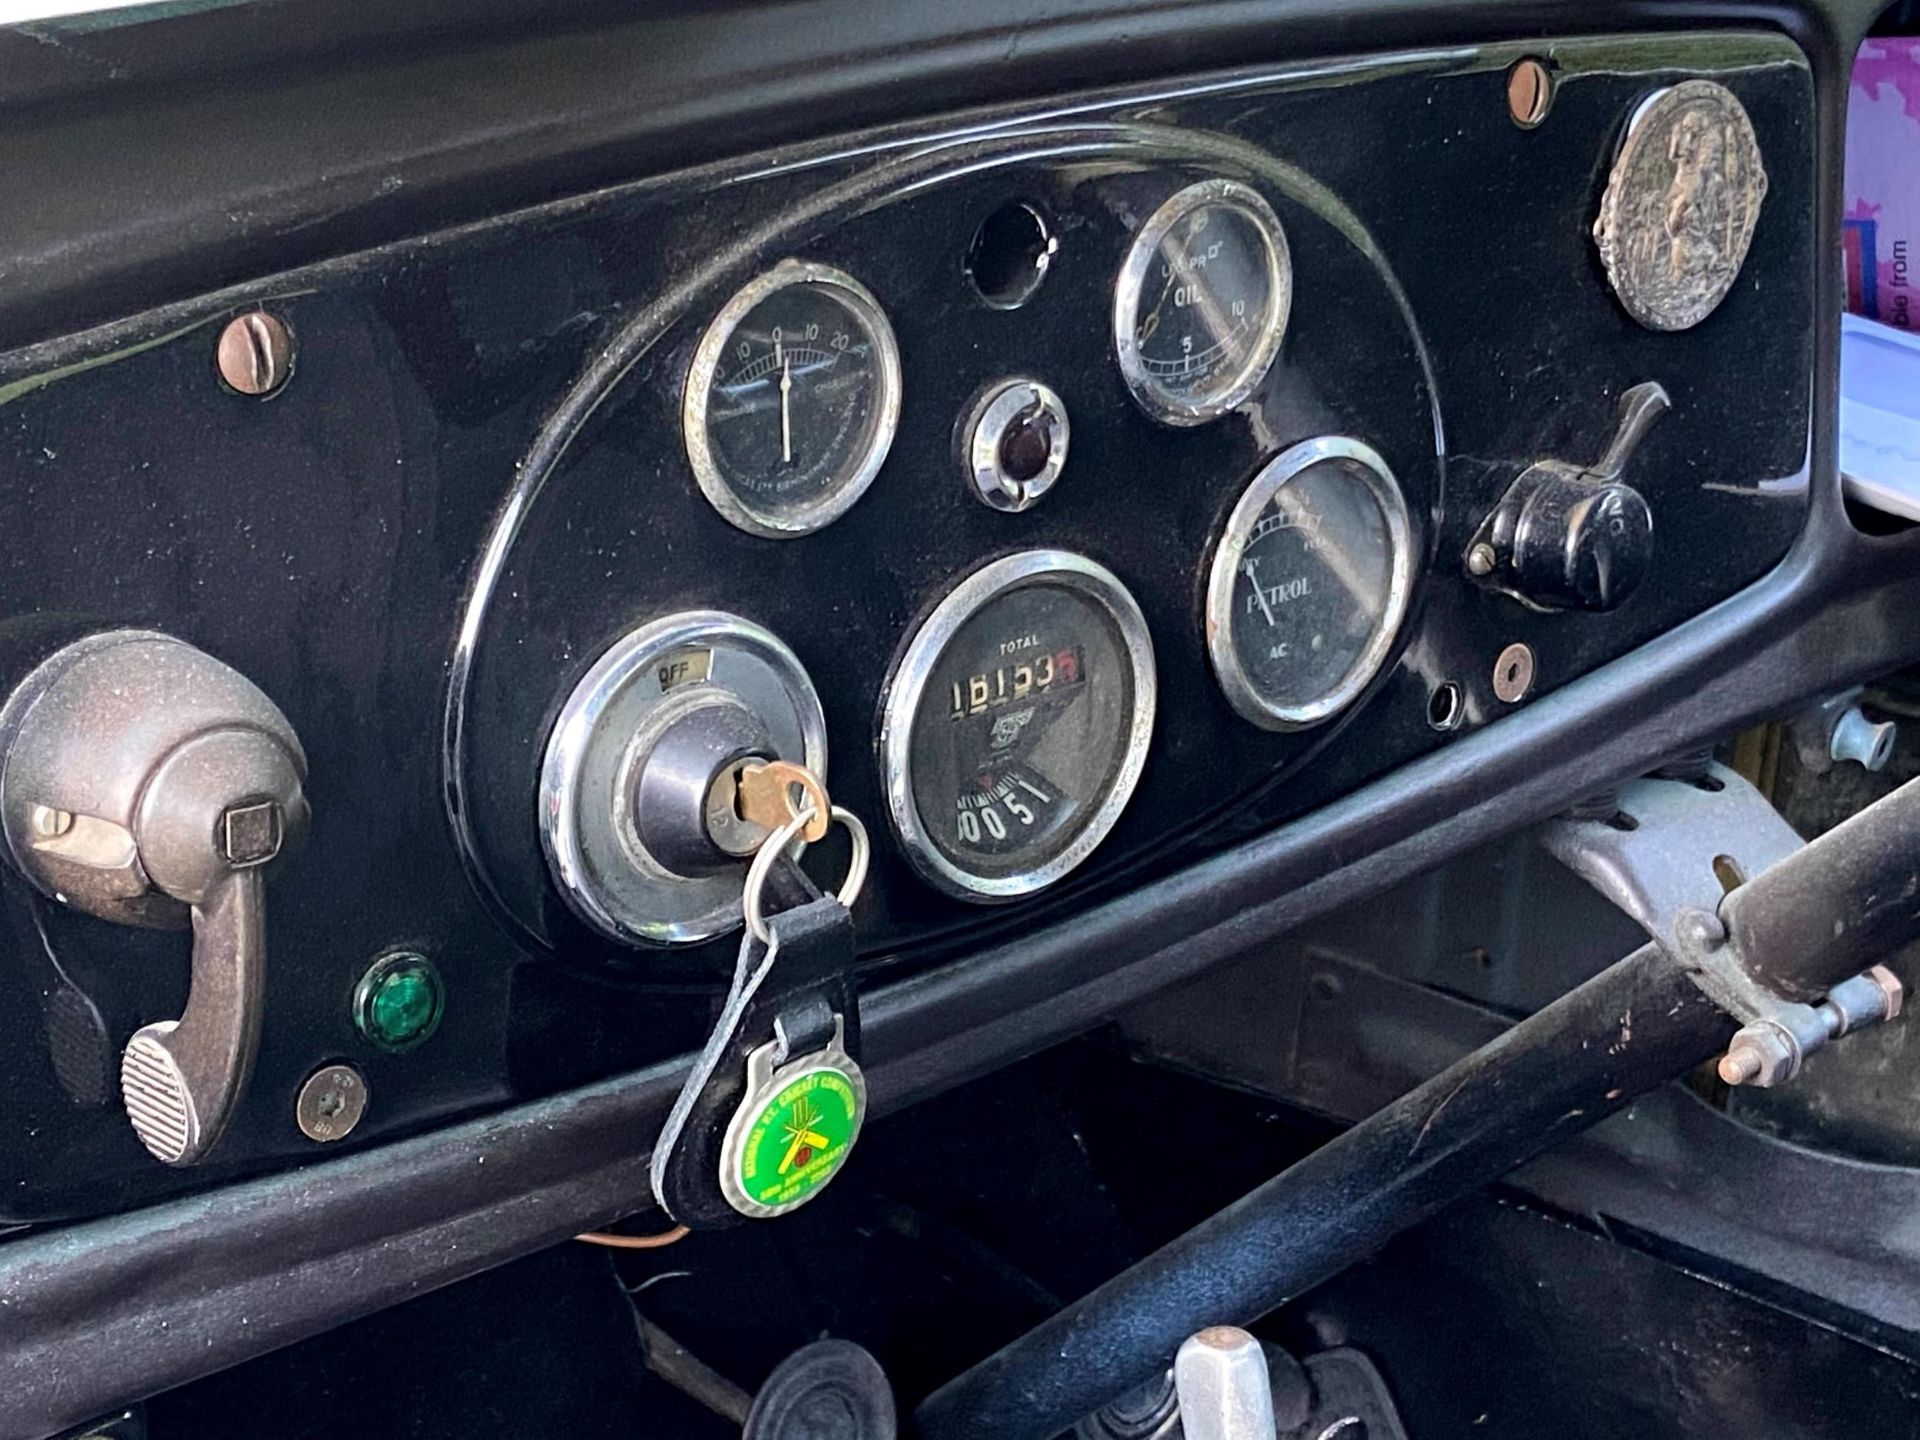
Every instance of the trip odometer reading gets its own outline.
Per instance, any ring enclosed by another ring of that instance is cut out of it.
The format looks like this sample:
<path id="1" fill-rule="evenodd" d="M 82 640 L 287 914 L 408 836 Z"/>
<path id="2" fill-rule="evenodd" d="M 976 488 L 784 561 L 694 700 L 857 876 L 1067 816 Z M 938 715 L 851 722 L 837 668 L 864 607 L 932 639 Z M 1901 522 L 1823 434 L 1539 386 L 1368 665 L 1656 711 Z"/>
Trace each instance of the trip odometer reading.
<path id="1" fill-rule="evenodd" d="M 1321 722 L 1349 703 L 1380 670 L 1404 618 L 1411 590 L 1412 558 L 1406 504 L 1384 459 L 1359 440 L 1326 436 L 1293 446 L 1262 469 L 1237 502 L 1215 554 L 1207 596 L 1208 650 L 1223 691 L 1238 713 L 1267 729 L 1296 729 Z"/>
<path id="2" fill-rule="evenodd" d="M 884 460 L 897 426 L 902 386 L 898 352 L 890 324 L 872 295 L 850 277 L 830 267 L 789 260 L 748 284 L 715 317 L 696 350 L 686 386 L 683 421 L 689 460 L 703 492 L 725 518 L 750 533 L 775 538 L 811 533 L 845 512 L 869 486 Z"/>
<path id="3" fill-rule="evenodd" d="M 1113 574 L 1080 555 L 1036 550 L 998 560 L 971 575 L 943 600 L 907 646 L 886 705 L 881 741 L 890 812 L 908 855 L 930 882 L 951 893 L 974 899 L 1010 899 L 1050 884 L 1081 863 L 1113 826 L 1137 782 L 1151 733 L 1155 690 L 1151 645 L 1139 608 Z"/>
<path id="4" fill-rule="evenodd" d="M 1282 342 L 1292 300 L 1292 259 L 1278 218 L 1260 194 L 1237 182 L 1215 178 L 1181 189 L 1149 217 L 1133 243 L 1116 284 L 1113 325 L 1117 361 L 1132 394 L 1149 415 L 1170 425 L 1195 425 L 1218 416 L 1243 402 L 1268 372 Z"/>

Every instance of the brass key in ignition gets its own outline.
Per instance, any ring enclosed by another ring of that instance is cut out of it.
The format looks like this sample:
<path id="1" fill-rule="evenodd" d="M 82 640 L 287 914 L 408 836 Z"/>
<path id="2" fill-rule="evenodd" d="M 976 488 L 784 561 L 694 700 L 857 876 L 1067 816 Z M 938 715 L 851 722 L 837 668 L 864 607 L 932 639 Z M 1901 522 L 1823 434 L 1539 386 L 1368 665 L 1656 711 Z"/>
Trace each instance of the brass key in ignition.
<path id="1" fill-rule="evenodd" d="M 831 823 L 832 805 L 822 782 L 811 770 L 797 763 L 777 761 L 746 761 L 736 771 L 737 811 L 741 818 L 771 832 L 809 812 L 801 837 L 810 844 L 824 838 Z"/>

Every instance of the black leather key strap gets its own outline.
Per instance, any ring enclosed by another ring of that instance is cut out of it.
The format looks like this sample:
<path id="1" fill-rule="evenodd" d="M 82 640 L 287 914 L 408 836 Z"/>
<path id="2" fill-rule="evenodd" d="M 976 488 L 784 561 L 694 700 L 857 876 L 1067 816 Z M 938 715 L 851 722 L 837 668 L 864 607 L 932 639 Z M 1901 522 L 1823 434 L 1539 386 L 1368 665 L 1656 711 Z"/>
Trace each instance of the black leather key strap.
<path id="1" fill-rule="evenodd" d="M 748 1056 L 772 1042 L 785 1042 L 774 1058 L 785 1064 L 827 1047 L 837 1034 L 846 1056 L 858 1059 L 859 1023 L 852 973 L 855 955 L 853 922 L 848 910 L 831 896 L 814 898 L 768 918 L 771 944 L 744 935 L 733 983 L 721 1015 L 661 1133 L 652 1157 L 651 1178 L 656 1200 L 676 1222 L 697 1228 L 735 1223 L 744 1217 L 722 1192 L 720 1176 L 726 1133 L 746 1095 Z M 790 881 L 800 873 L 783 861 L 776 869 L 791 869 Z"/>

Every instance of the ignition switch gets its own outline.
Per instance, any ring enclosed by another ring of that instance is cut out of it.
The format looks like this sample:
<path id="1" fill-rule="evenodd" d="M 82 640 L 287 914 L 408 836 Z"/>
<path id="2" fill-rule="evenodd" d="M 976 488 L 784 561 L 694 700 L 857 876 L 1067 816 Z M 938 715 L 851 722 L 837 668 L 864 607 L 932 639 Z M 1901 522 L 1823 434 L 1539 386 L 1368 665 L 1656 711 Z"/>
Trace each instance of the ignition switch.
<path id="1" fill-rule="evenodd" d="M 540 835 L 554 883 L 574 912 L 605 935 L 625 943 L 682 944 L 707 940 L 742 923 L 741 869 L 769 832 L 736 800 L 743 768 L 751 762 L 789 761 L 820 777 L 826 770 L 825 721 L 818 694 L 792 651 L 760 626 L 723 612 L 695 611 L 663 617 L 621 638 L 598 659 L 568 697 L 548 739 L 538 804 Z"/>
<path id="2" fill-rule="evenodd" d="M 1021 378 L 1000 381 L 988 388 L 975 403 L 961 429 L 962 462 L 971 490 L 985 505 L 1002 512 L 1018 513 L 1034 506 L 1057 481 L 1066 463 L 1070 430 L 1064 403 L 1055 391 L 1036 380 Z"/>

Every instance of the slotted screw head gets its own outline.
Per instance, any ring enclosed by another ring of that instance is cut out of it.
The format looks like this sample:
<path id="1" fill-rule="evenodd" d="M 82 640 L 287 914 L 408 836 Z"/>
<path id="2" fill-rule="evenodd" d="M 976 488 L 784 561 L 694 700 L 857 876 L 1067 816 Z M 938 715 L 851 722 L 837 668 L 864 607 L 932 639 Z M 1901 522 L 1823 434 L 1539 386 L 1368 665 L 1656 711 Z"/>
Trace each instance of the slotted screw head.
<path id="1" fill-rule="evenodd" d="M 216 361 L 219 374 L 229 387 L 240 394 L 256 398 L 271 395 L 290 379 L 293 361 L 293 343 L 291 333 L 283 320 L 264 311 L 256 311 L 235 318 L 224 327 L 217 344 Z"/>

